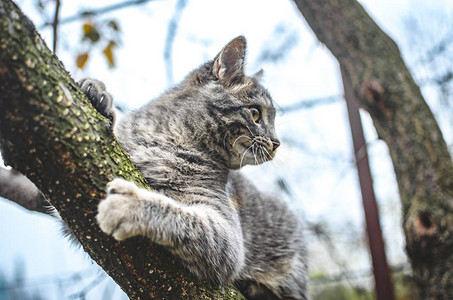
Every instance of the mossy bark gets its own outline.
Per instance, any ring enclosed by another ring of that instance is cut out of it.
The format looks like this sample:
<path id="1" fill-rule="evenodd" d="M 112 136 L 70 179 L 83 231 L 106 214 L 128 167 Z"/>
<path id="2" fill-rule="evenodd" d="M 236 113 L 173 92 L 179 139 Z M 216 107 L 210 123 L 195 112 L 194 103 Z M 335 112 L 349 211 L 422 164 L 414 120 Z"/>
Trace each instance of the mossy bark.
<path id="1" fill-rule="evenodd" d="M 419 290 L 421 299 L 453 299 L 453 163 L 440 130 L 419 89 L 404 63 L 397 46 L 374 22 L 356 0 L 294 0 L 297 6 L 320 41 L 326 45 L 338 60 L 342 69 L 352 84 L 355 92 L 364 108 L 370 113 L 379 136 L 388 145 L 398 183 L 403 212 L 403 219 L 408 253 L 413 267 L 413 275 Z"/>
<path id="2" fill-rule="evenodd" d="M 118 283 L 131 299 L 244 299 L 236 289 L 229 287 L 214 287 L 204 282 L 199 282 L 184 270 L 176 259 L 163 248 L 153 244 L 145 237 L 136 237 L 120 243 L 101 232 L 95 220 L 98 203 L 105 195 L 106 184 L 117 175 L 136 182 L 142 186 L 147 186 L 146 181 L 121 148 L 111 131 L 107 120 L 97 113 L 63 67 L 62 63 L 50 52 L 31 23 L 11 0 L 1 0 L 0 5 L 0 143 L 4 161 L 32 180 L 56 208 L 89 255 Z"/>

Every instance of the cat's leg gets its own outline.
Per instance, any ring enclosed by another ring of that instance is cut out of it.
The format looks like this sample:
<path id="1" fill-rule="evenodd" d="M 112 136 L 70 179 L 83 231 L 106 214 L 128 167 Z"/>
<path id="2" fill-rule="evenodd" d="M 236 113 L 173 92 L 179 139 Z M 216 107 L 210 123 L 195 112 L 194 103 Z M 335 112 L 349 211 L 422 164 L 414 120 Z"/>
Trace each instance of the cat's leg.
<path id="1" fill-rule="evenodd" d="M 243 281 L 235 282 L 235 285 L 246 298 L 248 300 L 276 300 L 281 299 L 281 298 L 277 296 L 269 289 L 263 284 L 259 284 L 259 283 L 253 281 L 247 280 L 248 281 Z"/>
<path id="2" fill-rule="evenodd" d="M 206 204 L 184 205 L 162 194 L 139 188 L 134 184 L 122 179 L 114 179 L 108 186 L 106 199 L 99 204 L 97 219 L 101 229 L 118 240 L 123 240 L 129 237 L 140 235 L 147 236 L 156 243 L 167 247 L 172 252 L 180 257 L 187 268 L 200 277 L 217 283 L 224 284 L 235 279 L 244 264 L 244 252 L 242 234 L 237 213 L 233 210 L 220 212 L 218 208 L 213 208 Z"/>
<path id="3" fill-rule="evenodd" d="M 115 120 L 115 112 L 113 106 L 113 97 L 106 90 L 105 84 L 98 80 L 88 78 L 84 78 L 77 82 L 84 93 L 89 99 L 91 103 L 99 113 L 108 118 L 111 122 L 111 127 L 113 128 Z"/>

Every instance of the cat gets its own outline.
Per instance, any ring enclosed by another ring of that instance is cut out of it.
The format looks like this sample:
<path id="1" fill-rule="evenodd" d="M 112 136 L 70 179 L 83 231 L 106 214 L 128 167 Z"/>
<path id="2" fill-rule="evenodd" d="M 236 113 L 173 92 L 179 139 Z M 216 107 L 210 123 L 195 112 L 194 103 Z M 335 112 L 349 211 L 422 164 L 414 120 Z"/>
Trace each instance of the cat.
<path id="1" fill-rule="evenodd" d="M 307 256 L 300 220 L 282 200 L 277 197 L 259 192 L 238 170 L 246 164 L 259 164 L 273 159 L 279 144 L 274 127 L 275 111 L 270 93 L 259 83 L 259 75 L 249 77 L 244 74 L 246 50 L 246 40 L 241 35 L 228 43 L 215 58 L 194 70 L 180 83 L 143 107 L 126 115 L 114 128 L 121 145 L 148 181 L 153 191 L 142 189 L 123 179 L 115 179 L 108 185 L 106 198 L 99 203 L 97 221 L 102 231 L 120 241 L 136 235 L 142 235 L 163 246 L 180 258 L 187 269 L 200 278 L 219 284 L 234 283 L 247 299 L 308 299 L 307 284 Z M 106 91 L 103 83 L 95 80 L 85 79 L 78 83 L 96 108 L 114 123 L 115 115 L 112 104 L 112 96 Z"/>

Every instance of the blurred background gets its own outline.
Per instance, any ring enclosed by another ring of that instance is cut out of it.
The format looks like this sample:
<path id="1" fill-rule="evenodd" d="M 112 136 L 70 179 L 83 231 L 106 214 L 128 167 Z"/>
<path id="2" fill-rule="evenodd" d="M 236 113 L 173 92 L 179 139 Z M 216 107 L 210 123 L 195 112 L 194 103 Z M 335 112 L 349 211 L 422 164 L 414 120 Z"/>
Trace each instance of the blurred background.
<path id="1" fill-rule="evenodd" d="M 248 42 L 247 73 L 252 74 L 264 68 L 263 84 L 267 87 L 279 109 L 275 125 L 282 144 L 274 161 L 260 166 L 248 166 L 243 169 L 260 189 L 283 196 L 306 223 L 305 231 L 310 257 L 311 291 L 314 299 L 373 299 L 373 279 L 360 192 L 340 74 L 337 62 L 326 48 L 316 39 L 292 1 L 251 0 L 247 1 L 170 0 L 94 1 L 20 0 L 16 3 L 34 23 L 49 47 L 55 47 L 55 52 L 75 79 L 91 77 L 104 81 L 120 112 L 137 109 L 182 79 L 191 70 L 217 54 L 225 44 L 238 35 L 244 35 Z M 0 198 L 0 299 L 127 299 L 126 295 L 79 247 L 72 245 L 61 235 L 58 221 L 42 213 L 30 212 L 7 200 Z M 453 58 L 453 2 L 448 0 L 424 1 L 418 0 L 382 1 L 362 0 L 360 2 L 381 28 L 395 40 L 407 65 L 422 91 L 442 130 L 450 152 L 453 148 L 453 104 L 452 100 Z M 386 248 L 387 259 L 392 269 L 398 299 L 412 299 L 410 280 L 411 270 L 404 250 L 405 244 L 401 226 L 401 211 L 396 181 L 386 145 L 378 138 L 367 112 L 361 112 Z M 60 6 L 56 40 L 53 23 L 57 2 Z"/>

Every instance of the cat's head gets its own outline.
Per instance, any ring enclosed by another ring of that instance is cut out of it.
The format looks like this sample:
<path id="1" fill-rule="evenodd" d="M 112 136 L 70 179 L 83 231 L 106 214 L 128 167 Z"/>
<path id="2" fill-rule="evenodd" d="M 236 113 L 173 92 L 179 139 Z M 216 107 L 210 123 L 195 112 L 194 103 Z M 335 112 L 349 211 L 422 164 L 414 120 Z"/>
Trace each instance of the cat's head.
<path id="1" fill-rule="evenodd" d="M 273 105 L 272 99 L 268 92 L 259 82 L 262 73 L 261 71 L 250 77 L 245 75 L 244 70 L 246 51 L 246 39 L 241 36 L 230 41 L 215 58 L 190 74 L 185 83 L 196 87 L 197 91 L 203 95 L 204 103 L 203 107 L 206 111 L 207 123 L 209 127 L 215 127 L 217 149 L 221 148 L 226 154 L 228 166 L 234 170 L 248 164 L 259 164 L 271 160 L 275 156 L 276 150 L 280 144 L 275 131 L 274 124 L 276 110 Z"/>

